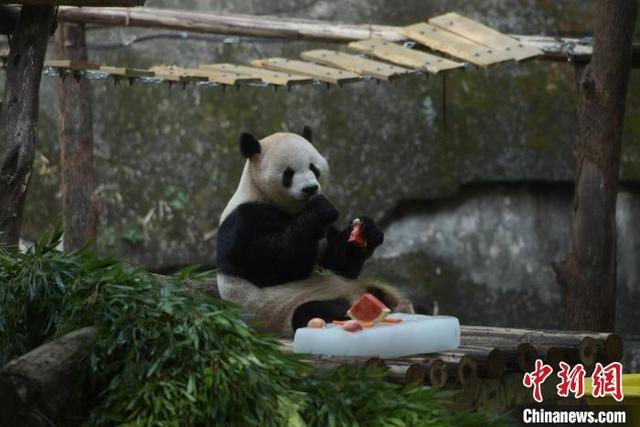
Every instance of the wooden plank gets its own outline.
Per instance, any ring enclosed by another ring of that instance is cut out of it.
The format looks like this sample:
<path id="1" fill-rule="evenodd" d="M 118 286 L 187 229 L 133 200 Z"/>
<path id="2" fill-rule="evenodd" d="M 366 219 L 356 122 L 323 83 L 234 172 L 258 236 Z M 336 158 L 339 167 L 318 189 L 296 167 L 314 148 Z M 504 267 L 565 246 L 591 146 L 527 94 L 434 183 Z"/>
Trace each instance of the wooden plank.
<path id="1" fill-rule="evenodd" d="M 265 82 L 274 85 L 287 86 L 296 84 L 309 83 L 313 81 L 312 77 L 274 71 L 266 69 L 234 64 L 223 63 L 221 64 L 204 64 L 200 65 L 200 68 L 223 72 L 232 72 L 246 76 L 252 77 L 257 79 L 261 79 Z"/>
<path id="2" fill-rule="evenodd" d="M 463 67 L 463 63 L 453 61 L 427 53 L 403 47 L 397 44 L 380 39 L 370 39 L 368 40 L 351 42 L 348 47 L 355 50 L 366 53 L 387 61 L 435 74 L 441 71 Z"/>
<path id="3" fill-rule="evenodd" d="M 43 65 L 64 70 L 80 71 L 91 70 L 97 70 L 101 67 L 99 65 L 87 62 L 82 61 L 60 60 L 46 60 Z"/>
<path id="4" fill-rule="evenodd" d="M 197 81 L 207 81 L 207 78 L 202 76 L 196 76 L 189 73 L 187 69 L 171 66 L 160 65 L 150 67 L 149 70 L 153 72 L 155 77 L 161 79 L 171 82 L 175 82 L 186 83 Z"/>
<path id="5" fill-rule="evenodd" d="M 108 66 L 100 65 L 98 71 L 104 72 L 109 74 L 115 77 L 134 78 L 147 77 L 154 77 L 155 73 L 153 71 L 141 69 L 120 67 Z"/>
<path id="6" fill-rule="evenodd" d="M 225 85 L 234 85 L 250 83 L 256 83 L 261 81 L 261 79 L 232 72 L 221 72 L 199 68 L 195 69 L 183 68 L 172 66 L 157 66 L 150 69 L 155 72 L 157 77 L 166 78 L 170 80 L 178 76 L 180 82 L 197 81 L 209 81 Z"/>
<path id="7" fill-rule="evenodd" d="M 254 83 L 259 83 L 263 80 L 259 77 L 251 76 L 231 71 L 221 71 L 203 68 L 196 69 L 187 69 L 191 74 L 205 77 L 210 81 L 217 83 L 228 85 L 236 85 Z"/>
<path id="8" fill-rule="evenodd" d="M 300 56 L 305 60 L 339 68 L 359 74 L 369 76 L 381 80 L 387 81 L 399 76 L 406 75 L 411 70 L 401 67 L 368 59 L 338 51 L 321 49 L 315 50 L 303 52 Z"/>
<path id="9" fill-rule="evenodd" d="M 284 58 L 269 58 L 251 61 L 252 65 L 276 71 L 287 72 L 309 76 L 317 80 L 333 84 L 342 84 L 360 79 L 360 75 L 346 71 L 314 64 L 302 61 L 292 60 Z"/>
<path id="10" fill-rule="evenodd" d="M 521 42 L 479 22 L 473 20 L 453 12 L 429 19 L 429 23 L 435 26 L 500 52 L 500 51 L 512 57 L 517 61 L 537 56 L 542 55 L 542 51 L 534 47 L 526 46 Z"/>
<path id="11" fill-rule="evenodd" d="M 501 62 L 511 60 L 511 56 L 479 44 L 450 32 L 425 23 L 419 23 L 402 28 L 401 32 L 409 38 L 434 50 L 440 51 L 479 66 L 484 67 Z"/>

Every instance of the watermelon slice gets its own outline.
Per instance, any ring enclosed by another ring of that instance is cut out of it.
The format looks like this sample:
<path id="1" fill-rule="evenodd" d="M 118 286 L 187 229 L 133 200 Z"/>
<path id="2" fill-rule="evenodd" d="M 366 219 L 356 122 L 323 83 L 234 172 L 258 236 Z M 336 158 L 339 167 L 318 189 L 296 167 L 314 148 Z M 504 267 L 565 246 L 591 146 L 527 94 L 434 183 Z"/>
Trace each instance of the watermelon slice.
<path id="1" fill-rule="evenodd" d="M 348 243 L 360 247 L 367 247 L 367 242 L 362 234 L 361 227 L 361 219 L 357 218 L 353 220 L 353 227 L 348 238 Z"/>
<path id="2" fill-rule="evenodd" d="M 390 313 L 390 309 L 387 307 L 378 299 L 370 293 L 364 293 L 361 298 L 351 306 L 347 313 L 349 317 L 360 322 L 371 322 L 376 323 L 382 320 Z"/>

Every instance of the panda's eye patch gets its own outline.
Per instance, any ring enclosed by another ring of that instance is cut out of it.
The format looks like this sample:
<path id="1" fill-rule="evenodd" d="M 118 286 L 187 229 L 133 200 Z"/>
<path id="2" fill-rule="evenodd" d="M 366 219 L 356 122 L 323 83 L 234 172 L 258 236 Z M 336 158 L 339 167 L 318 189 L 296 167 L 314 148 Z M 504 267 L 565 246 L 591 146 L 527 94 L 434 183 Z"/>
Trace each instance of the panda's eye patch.
<path id="1" fill-rule="evenodd" d="M 294 174 L 294 170 L 288 167 L 287 167 L 283 173 L 282 182 L 282 183 L 285 188 L 289 188 L 291 186 Z"/>
<path id="2" fill-rule="evenodd" d="M 316 178 L 319 178 L 320 176 L 320 172 L 318 168 L 312 163 L 309 166 L 310 170 L 315 174 Z"/>

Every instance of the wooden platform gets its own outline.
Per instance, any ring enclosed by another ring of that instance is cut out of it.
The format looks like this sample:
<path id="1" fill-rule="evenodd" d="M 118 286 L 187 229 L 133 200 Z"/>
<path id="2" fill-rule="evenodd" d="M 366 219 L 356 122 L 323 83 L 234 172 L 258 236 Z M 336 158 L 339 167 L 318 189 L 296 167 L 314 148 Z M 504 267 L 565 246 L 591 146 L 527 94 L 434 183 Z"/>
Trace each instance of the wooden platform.
<path id="1" fill-rule="evenodd" d="M 583 363 L 589 375 L 596 362 L 608 363 L 621 360 L 623 355 L 623 344 L 620 337 L 613 333 L 599 333 L 488 327 L 478 326 L 461 326 L 461 346 L 454 351 L 420 355 L 402 358 L 384 359 L 377 358 L 312 356 L 305 359 L 307 363 L 326 369 L 347 365 L 359 367 L 378 366 L 386 370 L 388 380 L 399 383 L 421 382 L 433 387 L 461 390 L 460 396 L 455 397 L 456 406 L 465 409 L 484 409 L 499 413 L 510 407 L 531 401 L 531 390 L 522 387 L 522 376 L 533 369 L 536 359 L 541 359 L 556 368 L 561 360 L 570 364 Z M 554 389 L 558 379 L 554 376 L 544 384 L 548 397 L 557 397 Z M 292 340 L 281 340 L 283 351 L 292 352 Z"/>

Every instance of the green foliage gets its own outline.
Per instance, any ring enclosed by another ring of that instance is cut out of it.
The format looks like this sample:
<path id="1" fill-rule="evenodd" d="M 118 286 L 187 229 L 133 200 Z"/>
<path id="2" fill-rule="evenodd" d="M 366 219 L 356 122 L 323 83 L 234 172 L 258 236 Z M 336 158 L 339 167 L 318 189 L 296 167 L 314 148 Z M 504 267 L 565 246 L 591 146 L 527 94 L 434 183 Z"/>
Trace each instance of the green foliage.
<path id="1" fill-rule="evenodd" d="M 162 278 L 115 261 L 100 259 L 84 251 L 67 255 L 55 249 L 60 237 L 58 233 L 49 239 L 44 239 L 26 253 L 0 252 L 0 363 L 26 351 L 53 335 L 60 335 L 83 326 L 96 325 L 98 340 L 86 351 L 86 361 L 100 392 L 90 401 L 92 409 L 84 421 L 88 425 L 153 425 L 298 426 L 420 426 L 487 425 L 501 423 L 478 414 L 453 415 L 447 410 L 448 396 L 423 386 L 401 386 L 385 382 L 377 371 L 359 371 L 347 368 L 323 372 L 305 365 L 294 356 L 281 353 L 276 339 L 258 334 L 242 321 L 238 308 L 224 301 L 190 290 L 180 283 L 190 274 L 188 270 L 171 278 Z M 31 321 L 31 312 L 37 312 L 40 322 Z"/>
<path id="2" fill-rule="evenodd" d="M 132 245 L 136 245 L 143 242 L 144 241 L 144 237 L 138 228 L 134 227 L 130 227 L 123 233 L 122 238 L 128 243 Z"/>
<path id="3" fill-rule="evenodd" d="M 40 344 L 42 340 L 52 334 L 62 301 L 68 290 L 68 284 L 73 281 L 80 267 L 81 258 L 73 254 L 58 252 L 55 248 L 60 242 L 61 232 L 55 232 L 50 238 L 46 237 L 24 253 L 0 251 L 0 365 Z"/>

